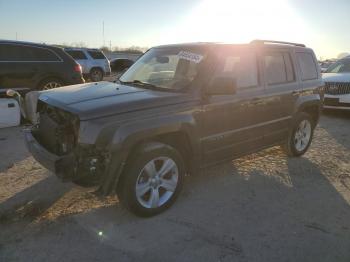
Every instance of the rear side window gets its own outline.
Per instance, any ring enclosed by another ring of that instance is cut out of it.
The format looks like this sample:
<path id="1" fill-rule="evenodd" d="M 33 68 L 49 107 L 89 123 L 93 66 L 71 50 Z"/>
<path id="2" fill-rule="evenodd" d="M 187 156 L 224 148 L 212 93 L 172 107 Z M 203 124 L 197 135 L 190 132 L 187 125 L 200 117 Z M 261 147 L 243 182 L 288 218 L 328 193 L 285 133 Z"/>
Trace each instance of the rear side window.
<path id="1" fill-rule="evenodd" d="M 88 51 L 89 55 L 94 59 L 106 59 L 106 58 L 102 52 L 98 51 Z"/>
<path id="2" fill-rule="evenodd" d="M 302 78 L 303 81 L 317 79 L 318 77 L 317 69 L 315 61 L 313 55 L 309 53 L 304 52 L 300 52 L 296 54 L 298 59 L 301 70 L 301 74 Z"/>
<path id="3" fill-rule="evenodd" d="M 66 51 L 73 59 L 78 60 L 86 60 L 87 58 L 85 54 L 81 51 L 75 50 L 69 50 L 71 51 Z"/>
<path id="4" fill-rule="evenodd" d="M 264 62 L 266 79 L 268 85 L 281 84 L 291 82 L 295 80 L 295 76 L 292 62 L 289 53 L 285 52 L 271 52 L 264 55 Z"/>
<path id="5" fill-rule="evenodd" d="M 222 62 L 219 66 L 218 70 L 216 74 L 220 76 L 224 76 L 231 77 L 235 78 L 237 82 L 237 86 L 240 88 L 250 87 L 254 87 L 258 85 L 258 77 L 257 62 L 255 54 L 252 52 L 242 52 L 236 51 L 238 52 L 232 52 L 224 54 L 222 58 L 220 59 Z"/>
<path id="6" fill-rule="evenodd" d="M 24 47 L 29 49 L 24 52 L 29 53 L 31 53 L 33 57 L 34 61 L 60 61 L 60 58 L 52 51 L 48 49 L 44 48 L 28 47 Z"/>
<path id="7" fill-rule="evenodd" d="M 1 44 L 0 45 L 0 60 L 1 62 L 5 62 L 22 61 L 20 60 L 21 58 L 20 51 L 21 51 L 19 47 L 15 45 Z"/>
<path id="8" fill-rule="evenodd" d="M 45 48 L 41 48 L 22 45 L 0 44 L 0 61 L 5 62 L 43 62 L 48 61 L 50 62 L 62 60 L 52 51 Z"/>

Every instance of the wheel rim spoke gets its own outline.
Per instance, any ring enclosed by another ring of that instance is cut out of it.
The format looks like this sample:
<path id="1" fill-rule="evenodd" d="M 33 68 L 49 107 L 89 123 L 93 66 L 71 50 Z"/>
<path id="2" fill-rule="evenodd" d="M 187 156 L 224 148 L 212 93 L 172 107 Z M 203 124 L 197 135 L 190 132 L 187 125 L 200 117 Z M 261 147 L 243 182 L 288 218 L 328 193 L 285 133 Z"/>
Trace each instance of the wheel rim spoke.
<path id="1" fill-rule="evenodd" d="M 148 182 L 147 183 L 139 184 L 137 185 L 136 189 L 136 193 L 138 197 L 141 197 L 145 195 L 151 188 Z"/>
<path id="2" fill-rule="evenodd" d="M 168 160 L 164 161 L 162 166 L 158 173 L 159 176 L 162 177 L 171 171 L 175 166 L 176 165 L 174 161 L 170 159 L 166 159 Z"/>
<path id="3" fill-rule="evenodd" d="M 152 189 L 149 201 L 149 205 L 151 208 L 155 208 L 159 206 L 159 193 L 158 189 Z"/>
<path id="4" fill-rule="evenodd" d="M 177 181 L 172 179 L 168 180 L 169 179 L 162 179 L 161 182 L 162 182 L 160 186 L 167 190 L 167 191 L 174 192 L 176 188 L 177 184 Z"/>
<path id="5" fill-rule="evenodd" d="M 154 177 L 156 174 L 157 173 L 154 160 L 151 161 L 146 165 L 144 169 L 149 177 Z"/>

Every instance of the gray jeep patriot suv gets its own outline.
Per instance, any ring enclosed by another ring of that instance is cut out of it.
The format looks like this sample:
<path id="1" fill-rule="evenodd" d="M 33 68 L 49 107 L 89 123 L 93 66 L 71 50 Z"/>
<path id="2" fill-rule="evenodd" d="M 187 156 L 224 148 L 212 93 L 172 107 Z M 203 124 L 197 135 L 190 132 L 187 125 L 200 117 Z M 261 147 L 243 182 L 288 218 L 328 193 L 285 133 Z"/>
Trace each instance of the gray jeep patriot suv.
<path id="1" fill-rule="evenodd" d="M 300 156 L 305 153 L 311 142 L 314 129 L 318 122 L 321 106 L 320 90 L 323 84 L 314 51 L 301 44 L 274 41 L 256 40 L 248 44 L 238 45 L 210 43 L 178 44 L 151 48 L 114 83 L 110 82 L 91 83 L 39 92 L 35 114 L 38 119 L 29 130 L 25 130 L 25 138 L 28 148 L 37 160 L 63 180 L 77 183 L 99 186 L 99 192 L 105 195 L 116 191 L 121 202 L 130 210 L 139 216 L 151 216 L 163 211 L 173 204 L 181 189 L 186 174 L 203 167 L 234 158 L 276 145 L 282 145 L 289 156 Z"/>

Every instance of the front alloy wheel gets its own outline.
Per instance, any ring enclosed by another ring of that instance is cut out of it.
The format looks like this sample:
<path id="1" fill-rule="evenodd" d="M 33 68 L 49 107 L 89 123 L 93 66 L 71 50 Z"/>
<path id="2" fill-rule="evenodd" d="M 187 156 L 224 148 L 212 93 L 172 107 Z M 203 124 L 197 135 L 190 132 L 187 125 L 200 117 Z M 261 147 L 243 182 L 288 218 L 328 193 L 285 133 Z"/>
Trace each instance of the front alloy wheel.
<path id="1" fill-rule="evenodd" d="M 117 189 L 118 196 L 122 204 L 133 213 L 140 216 L 152 216 L 164 211 L 172 205 L 176 199 L 182 187 L 185 170 L 184 162 L 179 152 L 171 146 L 156 142 L 152 142 L 140 146 L 131 156 L 119 181 Z"/>
<path id="2" fill-rule="evenodd" d="M 171 197 L 174 193 L 178 183 L 178 168 L 175 162 L 171 159 L 167 157 L 160 157 L 150 160 L 145 166 L 140 173 L 136 182 L 136 194 L 138 202 L 145 208 L 156 208 L 161 206 L 167 202 Z"/>

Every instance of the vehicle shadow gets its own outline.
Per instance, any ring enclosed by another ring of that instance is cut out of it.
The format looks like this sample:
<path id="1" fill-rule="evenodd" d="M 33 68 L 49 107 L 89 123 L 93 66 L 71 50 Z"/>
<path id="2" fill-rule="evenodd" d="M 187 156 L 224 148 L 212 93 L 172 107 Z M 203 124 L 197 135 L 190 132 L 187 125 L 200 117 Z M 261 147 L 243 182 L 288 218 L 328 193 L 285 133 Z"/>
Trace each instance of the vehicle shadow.
<path id="1" fill-rule="evenodd" d="M 22 127 L 13 127 L 11 128 L 4 128 L 0 129 L 0 172 L 3 172 L 12 167 L 14 164 L 23 160 L 29 156 L 29 154 L 25 147 L 23 139 Z"/>
<path id="2" fill-rule="evenodd" d="M 349 134 L 344 134 L 344 132 L 339 131 L 345 127 L 350 130 L 350 111 L 348 110 L 324 110 L 322 118 L 322 122 L 320 123 L 320 127 L 324 128 L 337 142 L 343 146 L 348 149 L 350 149 L 350 138 Z"/>
<path id="3" fill-rule="evenodd" d="M 0 226 L 19 221 L 29 223 L 33 221 L 43 213 L 49 208 L 60 198 L 67 192 L 72 188 L 72 184 L 64 184 L 59 181 L 54 175 L 50 175 L 45 178 L 20 192 L 17 193 L 0 204 Z"/>
<path id="4" fill-rule="evenodd" d="M 251 155 L 204 171 L 199 174 L 187 177 L 184 189 L 180 197 L 173 207 L 164 213 L 148 219 L 136 217 L 117 205 L 95 209 L 88 212 L 61 217 L 34 236 L 29 234 L 21 242 L 16 244 L 17 250 L 24 250 L 16 254 L 25 257 L 30 254 L 35 254 L 36 261 L 45 261 L 47 253 L 41 250 L 50 250 L 51 257 L 60 257 L 65 249 L 65 256 L 77 261 L 93 261 L 97 259 L 104 261 L 118 257 L 118 261 L 195 261 L 350 261 L 350 205 L 322 172 L 322 167 L 306 158 L 287 158 L 277 149 L 272 152 Z M 5 245 L 3 249 L 4 258 L 11 258 L 11 248 Z M 43 222 L 36 225 L 40 229 Z M 39 186 L 31 191 L 40 190 Z M 57 243 L 52 246 L 47 243 Z M 88 249 L 89 245 L 95 248 Z"/>

